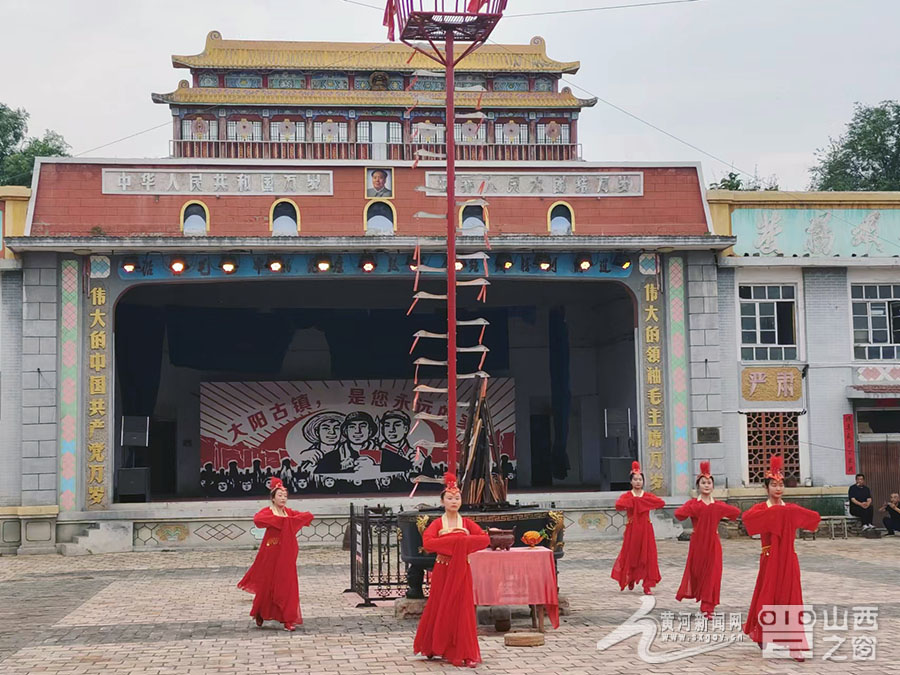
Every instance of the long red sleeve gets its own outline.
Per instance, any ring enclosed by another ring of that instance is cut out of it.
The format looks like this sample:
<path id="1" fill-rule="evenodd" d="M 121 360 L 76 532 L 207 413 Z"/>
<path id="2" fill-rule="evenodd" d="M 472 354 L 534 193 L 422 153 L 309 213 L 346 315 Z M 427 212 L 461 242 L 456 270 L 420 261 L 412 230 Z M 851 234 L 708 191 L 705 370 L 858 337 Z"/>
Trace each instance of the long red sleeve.
<path id="1" fill-rule="evenodd" d="M 677 509 L 674 513 L 674 517 L 680 521 L 687 520 L 685 519 L 695 517 L 695 507 L 698 501 L 692 498 Z"/>
<path id="2" fill-rule="evenodd" d="M 617 500 L 614 507 L 618 511 L 625 511 L 632 507 L 634 499 L 633 494 L 629 491 L 622 494 Z"/>
<path id="3" fill-rule="evenodd" d="M 814 531 L 817 529 L 821 519 L 821 515 L 814 511 L 807 509 L 796 504 L 787 504 L 791 517 L 792 523 L 795 528 L 802 529 L 809 531 Z"/>
<path id="4" fill-rule="evenodd" d="M 469 553 L 481 550 L 490 545 L 490 540 L 488 535 L 475 522 L 468 519 L 464 519 L 464 525 L 469 530 L 470 534 L 467 540 L 467 547 Z"/>
<path id="5" fill-rule="evenodd" d="M 462 533 L 458 533 L 446 534 L 442 536 L 438 534 L 442 525 L 439 517 L 427 527 L 422 536 L 423 543 L 423 547 L 426 551 L 446 555 L 452 555 L 455 548 L 455 539 L 466 536 Z"/>
<path id="6" fill-rule="evenodd" d="M 735 520 L 740 517 L 741 513 L 740 509 L 738 507 L 722 502 L 716 502 L 719 510 L 720 518 L 721 519 Z"/>
<path id="7" fill-rule="evenodd" d="M 254 517 L 254 524 L 259 528 L 266 528 L 281 529 L 285 519 L 277 516 L 273 513 L 270 508 L 266 507 L 258 512 Z"/>
<path id="8" fill-rule="evenodd" d="M 753 506 L 742 514 L 742 520 L 746 530 L 749 535 L 756 535 L 764 532 L 769 533 L 775 530 L 781 529 L 781 519 L 776 515 L 777 507 L 771 509 L 766 502 L 762 502 Z"/>
<path id="9" fill-rule="evenodd" d="M 298 529 L 310 525 L 314 518 L 313 513 L 296 511 L 287 509 L 288 515 L 292 522 Z"/>
<path id="10" fill-rule="evenodd" d="M 650 510 L 660 509 L 665 507 L 665 501 L 659 497 L 651 493 L 645 491 L 640 499 L 646 506 Z"/>

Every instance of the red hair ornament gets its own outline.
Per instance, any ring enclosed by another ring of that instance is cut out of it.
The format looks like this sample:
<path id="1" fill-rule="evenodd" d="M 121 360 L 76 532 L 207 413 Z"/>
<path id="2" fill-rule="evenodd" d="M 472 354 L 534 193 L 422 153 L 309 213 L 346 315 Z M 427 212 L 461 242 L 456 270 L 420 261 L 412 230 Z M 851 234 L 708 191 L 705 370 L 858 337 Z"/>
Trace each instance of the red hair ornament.
<path id="1" fill-rule="evenodd" d="M 784 481 L 783 468 L 783 458 L 779 455 L 772 455 L 770 458 L 770 467 L 765 474 L 765 478 L 778 481 Z"/>

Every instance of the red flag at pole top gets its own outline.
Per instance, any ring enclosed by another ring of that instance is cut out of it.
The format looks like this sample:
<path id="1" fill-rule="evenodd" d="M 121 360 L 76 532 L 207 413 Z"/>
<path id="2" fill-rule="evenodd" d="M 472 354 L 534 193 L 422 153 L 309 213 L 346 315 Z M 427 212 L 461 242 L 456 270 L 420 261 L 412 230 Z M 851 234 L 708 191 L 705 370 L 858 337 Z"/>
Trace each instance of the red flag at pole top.
<path id="1" fill-rule="evenodd" d="M 394 19 L 395 15 L 395 0 L 387 0 L 383 21 L 383 25 L 388 28 L 388 41 L 395 41 L 395 23 Z"/>

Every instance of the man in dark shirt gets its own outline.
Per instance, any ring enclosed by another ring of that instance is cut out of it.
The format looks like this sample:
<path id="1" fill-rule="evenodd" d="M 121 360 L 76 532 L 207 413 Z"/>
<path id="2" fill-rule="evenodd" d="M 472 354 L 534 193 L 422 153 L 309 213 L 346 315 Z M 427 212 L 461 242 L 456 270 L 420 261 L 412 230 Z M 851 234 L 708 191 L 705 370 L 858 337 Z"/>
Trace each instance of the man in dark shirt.
<path id="1" fill-rule="evenodd" d="M 896 531 L 900 530 L 900 494 L 896 493 L 891 493 L 890 502 L 886 503 L 879 511 L 887 513 L 883 519 L 883 523 L 886 529 L 888 535 L 893 536 Z"/>
<path id="2" fill-rule="evenodd" d="M 855 484 L 849 488 L 848 495 L 850 504 L 849 508 L 851 515 L 857 517 L 861 520 L 863 530 L 873 529 L 872 521 L 874 513 L 874 508 L 872 504 L 872 498 L 870 490 L 865 484 L 865 476 L 862 474 L 857 474 Z"/>

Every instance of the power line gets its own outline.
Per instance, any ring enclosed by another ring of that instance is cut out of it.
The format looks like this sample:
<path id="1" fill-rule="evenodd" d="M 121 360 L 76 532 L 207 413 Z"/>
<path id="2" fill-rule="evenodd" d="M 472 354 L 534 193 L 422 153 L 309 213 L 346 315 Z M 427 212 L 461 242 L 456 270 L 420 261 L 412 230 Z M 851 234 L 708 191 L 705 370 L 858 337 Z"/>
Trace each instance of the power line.
<path id="1" fill-rule="evenodd" d="M 706 0 L 658 0 L 656 1 L 631 4 L 627 4 L 560 10 L 513 14 L 505 14 L 503 18 L 518 18 L 592 12 L 633 8 L 640 8 L 667 5 L 682 4 L 700 2 Z M 343 2 L 373 9 L 380 11 L 384 11 L 384 7 L 381 7 L 356 0 L 342 0 Z"/>
<path id="2" fill-rule="evenodd" d="M 583 92 L 623 114 L 688 147 L 730 168 L 731 170 L 755 180 L 757 177 L 756 172 L 752 174 L 686 140 L 680 137 L 601 97 L 587 89 L 565 78 L 560 77 L 562 81 Z M 836 213 L 832 207 L 828 209 L 816 209 L 829 213 L 833 218 L 853 227 L 857 225 Z M 896 248 L 900 248 L 900 243 L 885 238 L 874 233 L 875 238 L 890 244 Z M 797 197 L 808 193 L 778 189 L 780 193 Z M 512 54 L 513 52 L 504 45 L 489 39 L 488 41 Z M 537 66 L 536 60 L 532 59 L 532 65 Z"/>
<path id="3" fill-rule="evenodd" d="M 361 2 L 357 0 L 342 0 L 343 2 L 370 8 L 375 9 L 379 11 L 384 11 L 384 7 L 380 7 L 373 5 Z"/>
<path id="4" fill-rule="evenodd" d="M 542 16 L 565 14 L 581 13 L 620 9 L 650 7 L 655 6 L 681 4 L 699 2 L 705 0 L 661 0 L 653 2 L 605 6 L 575 9 L 514 14 L 504 15 L 504 18 L 516 18 Z"/>
<path id="5" fill-rule="evenodd" d="M 167 122 L 128 135 L 93 148 L 71 155 L 75 158 L 138 136 L 170 125 L 172 122 Z M 391 44 L 389 43 L 378 43 L 367 49 L 360 52 L 351 54 L 331 63 L 318 66 L 319 69 L 325 69 L 334 67 L 350 59 L 376 50 L 383 49 Z M 200 114 L 221 107 L 218 103 L 200 109 L 191 114 Z M 349 2 L 352 0 L 343 0 Z M 356 2 L 355 4 L 364 4 Z"/>
<path id="6" fill-rule="evenodd" d="M 170 121 L 128 135 L 123 137 L 81 152 L 74 154 L 73 157 L 78 157 L 115 144 L 167 126 L 171 125 Z M 206 112 L 211 108 L 207 108 L 199 112 Z"/>

